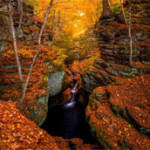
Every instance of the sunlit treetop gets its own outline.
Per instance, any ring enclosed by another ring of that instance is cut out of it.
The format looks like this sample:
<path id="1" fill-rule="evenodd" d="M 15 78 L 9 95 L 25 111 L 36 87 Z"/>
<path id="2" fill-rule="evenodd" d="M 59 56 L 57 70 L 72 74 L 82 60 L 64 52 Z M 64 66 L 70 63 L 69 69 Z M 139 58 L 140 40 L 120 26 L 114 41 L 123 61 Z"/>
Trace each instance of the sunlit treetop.
<path id="1" fill-rule="evenodd" d="M 49 22 L 47 23 L 59 26 L 63 31 L 70 34 L 74 37 L 78 37 L 79 35 L 84 33 L 88 28 L 93 27 L 95 23 L 99 17 L 102 11 L 102 0 L 54 0 L 53 4 L 53 8 L 51 9 Z M 40 17 L 43 18 L 43 16 L 48 5 L 50 1 L 51 0 L 37 0 L 31 1 L 33 0 L 27 0 L 28 2 L 34 6 L 34 13 Z M 114 4 L 119 3 L 120 0 L 109 0 L 111 8 Z"/>

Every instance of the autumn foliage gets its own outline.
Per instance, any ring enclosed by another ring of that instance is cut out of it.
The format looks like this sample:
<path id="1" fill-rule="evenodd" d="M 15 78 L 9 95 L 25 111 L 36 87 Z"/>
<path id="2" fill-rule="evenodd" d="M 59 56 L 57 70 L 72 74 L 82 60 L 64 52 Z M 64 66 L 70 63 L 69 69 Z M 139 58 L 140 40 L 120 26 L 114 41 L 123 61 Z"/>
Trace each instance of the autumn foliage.
<path id="1" fill-rule="evenodd" d="M 136 127 L 144 127 L 145 129 L 149 129 L 149 102 L 150 104 L 149 97 L 149 87 L 150 75 L 144 75 L 133 79 L 117 78 L 117 85 L 112 85 L 105 87 L 99 87 L 94 89 L 93 93 L 90 97 L 89 104 L 87 108 L 87 114 L 89 121 L 90 126 L 96 130 L 95 137 L 96 135 L 98 139 L 104 146 L 113 147 L 117 149 L 125 148 L 129 148 L 131 147 L 135 149 L 137 148 L 144 149 L 150 149 L 150 139 L 146 136 L 140 133 L 140 128 Z"/>
<path id="2" fill-rule="evenodd" d="M 19 149 L 53 149 L 57 150 L 59 149 L 53 138 L 44 131 L 37 126 L 31 121 L 24 117 L 16 107 L 16 103 L 12 102 L 8 102 L 0 101 L 0 149 L 13 149 L 11 150 Z"/>

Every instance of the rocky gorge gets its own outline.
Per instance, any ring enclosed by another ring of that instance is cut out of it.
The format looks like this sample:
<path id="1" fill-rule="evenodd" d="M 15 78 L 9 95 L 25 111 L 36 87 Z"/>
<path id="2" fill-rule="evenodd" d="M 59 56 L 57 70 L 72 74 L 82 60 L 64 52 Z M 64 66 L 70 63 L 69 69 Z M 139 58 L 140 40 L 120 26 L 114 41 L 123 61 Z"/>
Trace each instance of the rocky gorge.
<path id="1" fill-rule="evenodd" d="M 132 17 L 133 23 L 132 28 L 133 50 L 133 66 L 129 66 L 129 48 L 128 27 L 123 20 L 122 13 L 118 14 L 115 10 L 112 11 L 113 15 L 108 18 L 102 18 L 101 16 L 95 26 L 93 33 L 96 40 L 96 48 L 92 51 L 90 51 L 89 55 L 80 61 L 76 60 L 69 64 L 61 65 L 65 62 L 59 62 L 61 64 L 51 63 L 56 60 L 59 60 L 60 52 L 54 50 L 51 46 L 54 34 L 48 25 L 44 32 L 42 49 L 36 64 L 33 69 L 32 76 L 30 80 L 25 100 L 21 112 L 25 116 L 39 126 L 41 126 L 46 119 L 49 110 L 58 106 L 62 106 L 69 102 L 72 97 L 71 90 L 74 86 L 74 79 L 78 84 L 75 94 L 77 96 L 76 100 L 84 107 L 84 118 L 89 127 L 90 132 L 97 143 L 86 144 L 80 139 L 66 139 L 63 137 L 54 137 L 58 135 L 50 137 L 54 143 L 52 149 L 62 149 L 62 146 L 68 149 L 98 149 L 102 148 L 106 149 L 110 148 L 115 149 L 150 149 L 150 108 L 150 89 L 149 85 L 150 77 L 149 72 L 150 74 L 150 55 L 149 51 L 150 47 L 149 43 L 150 33 L 149 18 L 150 2 L 147 0 L 132 0 Z M 13 110 L 15 105 L 14 103 L 19 97 L 20 88 L 18 84 L 19 82 L 17 72 L 17 68 L 13 51 L 13 46 L 10 44 L 12 41 L 9 29 L 6 4 L 3 0 L 1 3 L 0 14 L 1 21 L 0 28 L 2 28 L 0 36 L 0 76 L 0 99 L 4 101 L 3 105 L 7 106 L 7 101 L 13 101 L 8 103 L 13 103 Z M 26 77 L 29 69 L 29 65 L 37 48 L 37 43 L 36 38 L 39 32 L 42 21 L 33 13 L 33 9 L 30 5 L 26 5 L 25 12 L 23 18 L 22 32 L 18 46 L 20 50 L 19 53 L 21 60 L 23 71 L 23 76 Z M 129 5 L 128 0 L 124 5 L 124 9 L 128 10 Z M 15 22 L 17 27 L 17 15 L 14 13 Z M 40 134 L 49 137 L 46 132 Z"/>

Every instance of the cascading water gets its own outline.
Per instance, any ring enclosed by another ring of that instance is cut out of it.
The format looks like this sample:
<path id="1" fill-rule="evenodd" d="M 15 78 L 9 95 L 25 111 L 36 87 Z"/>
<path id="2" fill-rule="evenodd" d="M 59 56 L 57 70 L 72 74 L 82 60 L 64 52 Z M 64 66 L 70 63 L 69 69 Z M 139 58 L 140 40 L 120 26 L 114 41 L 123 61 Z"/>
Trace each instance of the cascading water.
<path id="1" fill-rule="evenodd" d="M 73 94 L 74 97 L 74 93 L 75 94 L 78 83 L 76 83 L 72 90 L 71 89 L 71 93 Z"/>
<path id="2" fill-rule="evenodd" d="M 63 105 L 57 105 L 50 107 L 49 108 L 48 114 L 46 119 L 42 126 L 40 126 L 53 136 L 61 136 L 68 139 L 76 137 L 82 138 L 84 141 L 88 141 L 90 143 L 95 142 L 90 132 L 90 128 L 85 119 L 85 107 L 78 102 L 78 100 L 79 92 L 77 95 L 76 92 L 78 84 L 73 74 L 72 78 L 73 84 L 74 82 L 74 86 L 71 90 L 72 97 L 70 101 L 70 102 L 67 103 Z"/>
<path id="3" fill-rule="evenodd" d="M 64 108 L 71 107 L 75 105 L 76 103 L 75 98 L 75 94 L 78 83 L 76 83 L 74 87 L 73 87 L 71 91 L 72 95 L 72 97 L 69 103 L 66 103 L 64 106 Z"/>
<path id="4" fill-rule="evenodd" d="M 63 111 L 64 109 L 63 114 L 63 136 L 66 138 L 71 138 L 76 137 L 78 133 L 77 132 L 79 125 L 81 117 L 81 109 L 79 105 L 80 104 L 76 102 L 75 98 L 75 94 L 78 83 L 76 83 L 74 87 L 73 87 L 71 91 L 72 97 L 69 103 L 66 103 L 63 107 Z"/>

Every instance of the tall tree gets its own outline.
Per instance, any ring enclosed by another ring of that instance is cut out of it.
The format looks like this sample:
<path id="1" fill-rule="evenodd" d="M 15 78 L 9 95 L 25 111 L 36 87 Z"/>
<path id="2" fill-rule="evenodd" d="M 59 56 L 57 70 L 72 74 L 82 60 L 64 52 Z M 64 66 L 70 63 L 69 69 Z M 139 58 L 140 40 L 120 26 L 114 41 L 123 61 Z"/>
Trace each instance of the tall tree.
<path id="1" fill-rule="evenodd" d="M 48 16 L 48 15 L 53 4 L 53 1 L 55 0 L 51 0 L 49 4 L 49 8 L 48 6 L 47 11 L 44 18 L 44 22 L 41 28 L 38 39 L 38 47 L 37 52 L 36 52 L 32 61 L 32 63 L 29 70 L 27 78 L 23 86 L 22 93 L 21 97 L 19 101 L 19 107 L 21 107 L 23 100 L 24 100 L 27 89 L 27 88 L 29 81 L 33 68 L 35 64 L 35 62 L 41 50 L 41 38 L 45 27 L 47 22 Z"/>
<path id="2" fill-rule="evenodd" d="M 113 17 L 112 16 L 112 12 L 110 8 L 108 0 L 102 0 L 103 11 L 102 14 L 101 19 L 105 19 Z"/>
<path id="3" fill-rule="evenodd" d="M 127 21 L 125 14 L 124 8 L 124 4 L 123 0 L 120 0 L 121 7 L 124 19 L 124 21 L 127 25 L 128 24 Z"/>
<path id="4" fill-rule="evenodd" d="M 52 6 L 54 0 L 50 0 L 50 2 L 45 15 L 43 24 L 40 31 L 38 38 L 38 47 L 37 51 L 34 56 L 30 67 L 26 81 L 24 83 L 23 80 L 21 65 L 20 60 L 18 55 L 18 51 L 17 44 L 16 35 L 15 31 L 13 18 L 12 11 L 12 7 L 11 0 L 9 0 L 8 4 L 9 12 L 9 18 L 10 22 L 11 32 L 13 39 L 13 43 L 15 54 L 15 56 L 17 64 L 18 72 L 20 80 L 22 87 L 22 89 L 21 98 L 18 100 L 19 108 L 21 108 L 23 100 L 24 100 L 27 89 L 27 88 L 31 74 L 37 58 L 41 50 L 41 41 L 42 35 L 46 25 L 48 17 L 48 15 Z"/>
<path id="5" fill-rule="evenodd" d="M 129 0 L 129 20 L 128 27 L 129 41 L 129 46 L 130 48 L 129 61 L 131 67 L 133 64 L 133 42 L 132 37 L 131 24 L 131 19 L 132 11 L 131 13 L 132 9 L 131 0 Z"/>
<path id="6" fill-rule="evenodd" d="M 9 13 L 9 17 L 10 23 L 11 32 L 13 40 L 13 44 L 15 55 L 17 65 L 19 78 L 21 83 L 22 85 L 23 83 L 23 79 L 21 65 L 18 54 L 18 49 L 17 45 L 16 34 L 14 26 L 13 16 L 12 11 L 12 5 L 11 0 L 8 2 Z"/>
<path id="7" fill-rule="evenodd" d="M 19 15 L 21 12 L 21 6 L 22 0 L 17 0 L 17 11 Z"/>
<path id="8" fill-rule="evenodd" d="M 23 0 L 17 0 L 17 10 L 20 17 L 19 18 L 19 23 L 17 31 L 17 36 L 18 38 L 22 36 L 20 34 L 22 22 L 23 16 Z"/>
<path id="9" fill-rule="evenodd" d="M 123 5 L 123 0 L 120 0 L 122 10 L 125 22 L 125 23 L 128 27 L 128 31 L 129 43 L 129 63 L 131 67 L 133 64 L 133 46 L 132 33 L 131 24 L 131 20 L 132 18 L 131 19 L 132 15 L 132 7 L 131 0 L 128 0 L 129 4 L 129 8 L 128 13 L 129 11 L 129 17 L 127 22 L 127 16 L 126 18 L 125 13 Z"/>

